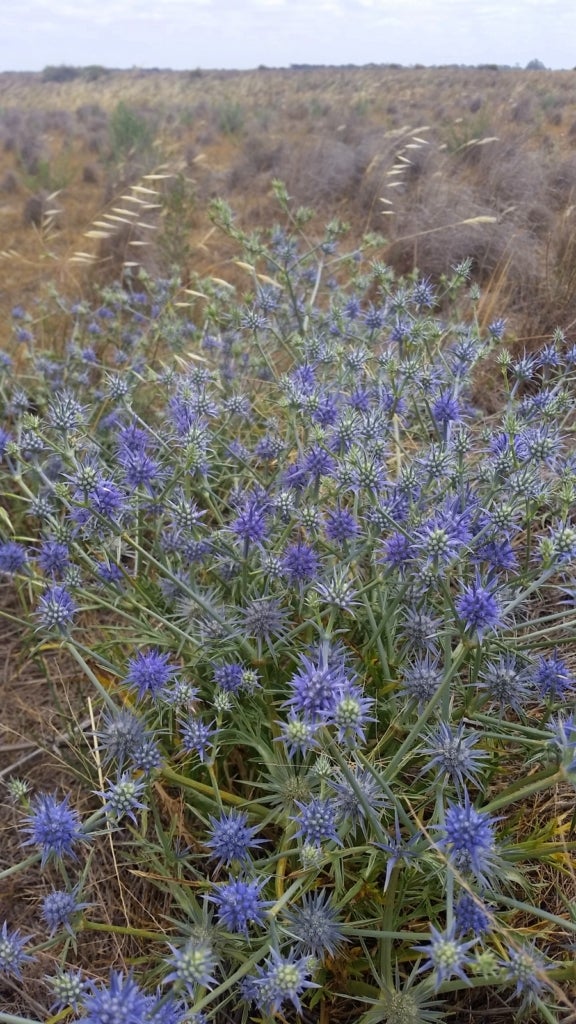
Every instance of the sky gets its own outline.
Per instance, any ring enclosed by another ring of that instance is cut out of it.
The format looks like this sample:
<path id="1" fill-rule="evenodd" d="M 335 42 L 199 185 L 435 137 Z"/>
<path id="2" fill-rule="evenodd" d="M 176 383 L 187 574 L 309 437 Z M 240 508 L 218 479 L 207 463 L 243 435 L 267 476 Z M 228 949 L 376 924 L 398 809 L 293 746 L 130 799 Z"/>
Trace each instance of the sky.
<path id="1" fill-rule="evenodd" d="M 53 64 L 100 65 L 119 68 L 155 67 L 176 69 L 282 67 L 297 63 L 322 64 L 349 64 L 388 63 L 437 65 L 496 63 L 522 67 L 535 58 L 551 69 L 576 67 L 576 3 L 572 0 L 0 0 L 0 70 L 38 70 Z"/>

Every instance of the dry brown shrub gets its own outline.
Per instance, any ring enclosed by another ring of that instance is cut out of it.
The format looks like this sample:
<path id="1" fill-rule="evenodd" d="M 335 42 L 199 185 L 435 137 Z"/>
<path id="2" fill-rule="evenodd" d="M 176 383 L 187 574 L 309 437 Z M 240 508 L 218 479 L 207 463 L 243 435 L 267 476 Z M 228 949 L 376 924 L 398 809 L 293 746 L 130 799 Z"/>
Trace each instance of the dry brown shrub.
<path id="1" fill-rule="evenodd" d="M 355 190 L 359 176 L 359 164 L 357 154 L 353 148 L 335 138 L 321 138 L 296 149 L 288 146 L 284 162 L 285 180 L 290 194 L 300 203 L 311 204 L 340 200 Z"/>
<path id="2" fill-rule="evenodd" d="M 92 184 L 90 185 L 98 184 L 100 180 L 100 176 L 97 168 L 95 164 L 88 164 L 83 167 L 82 174 L 82 181 L 86 184 Z"/>
<path id="3" fill-rule="evenodd" d="M 25 202 L 22 215 L 23 224 L 27 227 L 32 227 L 41 228 L 47 208 L 47 196 L 45 192 L 40 192 L 28 197 Z"/>
<path id="4" fill-rule="evenodd" d="M 7 195 L 14 194 L 18 194 L 20 190 L 20 183 L 18 177 L 14 171 L 8 169 L 0 181 L 0 191 Z"/>

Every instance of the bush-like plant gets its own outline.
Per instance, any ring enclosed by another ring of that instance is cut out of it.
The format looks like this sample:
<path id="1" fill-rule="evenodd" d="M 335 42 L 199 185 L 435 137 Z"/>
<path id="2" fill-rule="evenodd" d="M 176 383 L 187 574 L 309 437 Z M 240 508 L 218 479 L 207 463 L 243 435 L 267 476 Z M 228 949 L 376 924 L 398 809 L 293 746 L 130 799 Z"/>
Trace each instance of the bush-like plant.
<path id="1" fill-rule="evenodd" d="M 70 309 L 73 340 L 63 358 L 34 350 L 33 328 L 22 341 L 32 360 L 23 376 L 3 361 L 2 487 L 5 497 L 0 570 L 18 585 L 38 642 L 62 645 L 93 687 L 94 727 L 82 754 L 82 773 L 91 772 L 92 812 L 82 818 L 67 795 L 9 784 L 22 809 L 23 860 L 0 877 L 38 861 L 61 879 L 39 895 L 39 928 L 29 937 L 6 922 L 0 941 L 0 971 L 18 980 L 34 957 L 45 958 L 48 1007 L 90 1023 L 321 1020 L 332 1010 L 339 1021 L 426 1024 L 493 992 L 546 1022 L 561 1019 L 574 978 L 574 916 L 561 893 L 574 844 L 568 815 L 557 817 L 554 794 L 576 782 L 573 658 L 576 463 L 573 443 L 576 348 L 559 333 L 536 355 L 512 358 L 503 342 L 504 322 L 478 328 L 472 288 L 469 320 L 452 322 L 435 314 L 439 299 L 465 298 L 471 262 L 458 264 L 438 286 L 415 276 L 399 280 L 367 250 L 338 255 L 342 225 L 333 222 L 316 245 L 306 241 L 281 185 L 275 184 L 285 223 L 268 234 L 244 235 L 223 203 L 213 204 L 213 221 L 235 241 L 251 284 L 243 297 L 222 281 L 204 280 L 184 294 L 173 281 L 145 282 L 140 293 L 110 289 L 94 311 L 85 304 Z M 142 904 L 137 919 L 110 927 L 86 890 L 87 866 L 100 842 L 113 842 L 117 867 L 137 865 L 170 905 L 167 914 Z M 79 968 L 73 937 L 91 929 L 132 936 L 139 954 L 122 970 L 114 958 L 97 979 Z M 502 393 L 502 412 L 488 419 L 474 401 L 474 373 L 488 359 Z M 194 325 L 182 304 L 188 297 L 202 311 Z M 540 793 L 551 797 L 533 814 Z"/>

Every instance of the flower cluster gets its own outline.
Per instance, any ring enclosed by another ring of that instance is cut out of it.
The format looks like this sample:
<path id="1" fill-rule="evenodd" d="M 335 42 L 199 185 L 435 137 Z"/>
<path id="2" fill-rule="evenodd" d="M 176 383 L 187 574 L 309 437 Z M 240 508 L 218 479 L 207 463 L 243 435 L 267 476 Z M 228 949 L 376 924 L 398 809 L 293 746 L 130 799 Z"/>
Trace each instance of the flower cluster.
<path id="1" fill-rule="evenodd" d="M 572 966 L 562 944 L 575 925 L 561 900 L 548 913 L 522 878 L 527 864 L 565 865 L 567 826 L 547 802 L 532 821 L 529 802 L 537 792 L 576 782 L 575 675 L 568 642 L 576 613 L 574 594 L 576 463 L 572 436 L 576 381 L 575 345 L 558 332 L 541 355 L 508 350 L 503 320 L 481 328 L 467 260 L 436 282 L 393 276 L 365 238 L 363 252 L 338 252 L 344 227 L 335 220 L 315 246 L 308 243 L 306 210 L 293 211 L 279 182 L 273 184 L 286 224 L 269 234 L 245 235 L 222 202 L 212 204 L 213 220 L 239 248 L 254 285 L 244 297 L 213 277 L 191 290 L 202 310 L 194 324 L 185 317 L 177 279 L 106 289 L 99 305 L 63 305 L 72 326 L 64 355 L 30 352 L 26 376 L 8 362 L 0 368 L 0 474 L 7 512 L 0 518 L 0 577 L 18 592 L 35 642 L 65 649 L 92 688 L 90 723 L 74 737 L 77 775 L 88 782 L 83 799 L 10 783 L 20 815 L 23 862 L 51 875 L 38 899 L 37 933 L 28 938 L 6 922 L 0 936 L 0 973 L 18 983 L 37 947 L 57 963 L 49 982 L 57 1012 L 94 1024 L 198 1024 L 222 1017 L 314 1016 L 353 979 L 340 1008 L 361 1021 L 435 1019 L 435 1004 L 474 979 L 538 1010 L 554 994 L 547 975 L 567 980 Z M 107 930 L 91 888 L 103 842 L 112 844 L 118 877 L 150 886 L 133 919 L 120 923 L 134 945 L 131 974 L 110 963 L 97 979 L 86 967 L 79 931 Z M 543 914 L 554 955 L 522 941 L 529 920 L 539 935 Z M 487 415 L 479 383 L 489 366 L 500 409 Z"/>

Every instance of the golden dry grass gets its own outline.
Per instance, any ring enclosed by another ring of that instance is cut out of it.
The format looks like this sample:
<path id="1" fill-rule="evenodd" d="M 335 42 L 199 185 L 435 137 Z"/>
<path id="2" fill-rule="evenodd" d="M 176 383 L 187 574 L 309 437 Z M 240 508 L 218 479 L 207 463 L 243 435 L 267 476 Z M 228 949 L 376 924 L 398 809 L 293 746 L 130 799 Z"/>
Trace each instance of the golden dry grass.
<path id="1" fill-rule="evenodd" d="M 168 254 L 157 242 L 158 229 L 169 228 L 165 210 L 149 235 L 150 246 L 128 250 L 135 263 L 141 257 L 158 273 L 180 252 L 183 274 L 210 273 L 226 277 L 230 255 L 206 215 L 211 197 L 228 198 L 241 224 L 251 229 L 269 225 L 280 215 L 271 195 L 271 179 L 283 179 L 295 201 L 316 207 L 318 227 L 336 215 L 349 222 L 354 242 L 368 231 L 383 235 L 379 256 L 404 273 L 416 266 L 434 278 L 467 255 L 474 257 L 476 277 L 484 289 L 482 317 L 509 316 L 518 336 L 535 344 L 557 325 L 569 329 L 576 320 L 574 237 L 576 182 L 576 98 L 572 72 L 372 66 L 363 68 L 324 68 L 217 72 L 121 71 L 108 73 L 96 81 L 44 82 L 40 73 L 0 74 L 0 301 L 4 310 L 22 304 L 34 315 L 37 299 L 50 287 L 77 297 L 90 288 L 92 275 L 73 258 L 80 250 L 97 259 L 100 281 L 118 273 L 127 254 L 100 251 L 96 239 L 85 235 L 143 175 L 159 168 L 188 181 L 195 198 L 193 211 Z M 151 132 L 147 143 L 139 147 L 112 130 L 119 104 Z M 25 214 L 31 200 L 42 207 L 40 218 Z"/>

